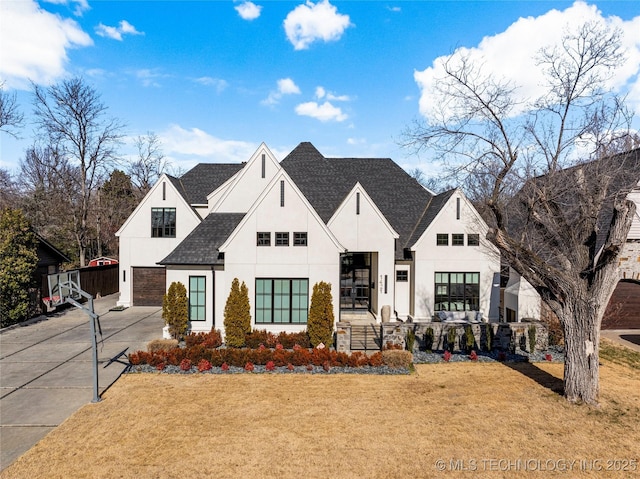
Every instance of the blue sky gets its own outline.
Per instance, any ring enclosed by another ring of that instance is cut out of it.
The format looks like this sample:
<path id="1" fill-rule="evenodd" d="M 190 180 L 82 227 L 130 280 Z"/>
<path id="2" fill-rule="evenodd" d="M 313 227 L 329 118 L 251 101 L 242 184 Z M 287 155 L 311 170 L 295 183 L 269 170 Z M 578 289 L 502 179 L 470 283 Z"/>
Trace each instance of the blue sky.
<path id="1" fill-rule="evenodd" d="M 523 84 L 532 78 L 518 61 L 530 57 L 566 25 L 593 18 L 622 28 L 628 55 L 617 76 L 612 79 L 612 88 L 629 95 L 629 104 L 640 114 L 640 1 L 601 1 L 596 3 L 525 1 L 252 1 L 190 1 L 2 0 L 0 7 L 0 78 L 9 92 L 16 91 L 27 122 L 18 141 L 0 132 L 0 167 L 15 171 L 26 147 L 33 141 L 29 80 L 45 85 L 68 76 L 82 76 L 100 93 L 109 113 L 125 122 L 127 139 L 121 150 L 124 159 L 133 153 L 131 139 L 152 130 L 161 138 L 166 156 L 183 170 L 201 162 L 245 162 L 262 141 L 281 159 L 301 141 L 312 141 L 325 156 L 390 157 L 406 168 L 420 167 L 431 174 L 426 157 L 419 158 L 397 146 L 405 127 L 428 112 L 429 94 L 428 80 L 436 70 L 433 63 L 460 48 L 467 48 L 486 59 L 488 65 Z"/>

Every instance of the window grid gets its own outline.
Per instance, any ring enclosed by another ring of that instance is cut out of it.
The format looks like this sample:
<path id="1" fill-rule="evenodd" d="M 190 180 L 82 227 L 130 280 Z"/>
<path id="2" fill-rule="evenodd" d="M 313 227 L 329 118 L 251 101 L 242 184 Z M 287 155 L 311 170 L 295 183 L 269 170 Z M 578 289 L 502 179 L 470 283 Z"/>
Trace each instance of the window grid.
<path id="1" fill-rule="evenodd" d="M 294 232 L 294 246 L 307 246 L 307 232 Z"/>
<path id="2" fill-rule="evenodd" d="M 448 244 L 448 234 L 437 234 L 436 242 L 437 246 L 447 246 Z"/>
<path id="3" fill-rule="evenodd" d="M 176 208 L 151 208 L 152 237 L 176 237 Z"/>
<path id="4" fill-rule="evenodd" d="M 271 244 L 271 233 L 269 232 L 257 232 L 257 246 L 270 246 Z"/>
<path id="5" fill-rule="evenodd" d="M 406 270 L 399 270 L 397 271 L 396 272 L 396 281 L 399 282 L 408 282 L 408 271 Z"/>
<path id="6" fill-rule="evenodd" d="M 454 234 L 456 233 L 452 234 L 452 245 L 455 246 L 464 246 L 464 234 Z"/>
<path id="7" fill-rule="evenodd" d="M 256 324 L 272 323 L 277 324 L 303 324 L 307 323 L 309 299 L 308 294 L 308 279 L 256 279 Z"/>
<path id="8" fill-rule="evenodd" d="M 191 321 L 206 321 L 206 278 L 203 276 L 189 276 L 189 317 Z"/>
<path id="9" fill-rule="evenodd" d="M 275 235 L 275 246 L 289 246 L 289 233 L 287 232 L 276 232 Z"/>
<path id="10" fill-rule="evenodd" d="M 457 273 L 437 272 L 435 275 L 435 311 L 479 311 L 479 273 Z"/>
<path id="11" fill-rule="evenodd" d="M 468 234 L 467 239 L 467 245 L 470 246 L 479 246 L 480 243 L 479 234 Z"/>

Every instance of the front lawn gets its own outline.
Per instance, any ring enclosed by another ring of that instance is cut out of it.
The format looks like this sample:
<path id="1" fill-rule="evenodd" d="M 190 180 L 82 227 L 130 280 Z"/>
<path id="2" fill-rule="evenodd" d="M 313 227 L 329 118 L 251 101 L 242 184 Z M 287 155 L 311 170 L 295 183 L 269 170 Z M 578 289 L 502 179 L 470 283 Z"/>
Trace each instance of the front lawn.
<path id="1" fill-rule="evenodd" d="M 446 478 L 497 477 L 636 477 L 631 461 L 640 460 L 640 374 L 638 369 L 609 360 L 613 346 L 606 342 L 608 351 L 601 368 L 601 408 L 567 404 L 558 393 L 564 365 L 556 363 L 445 363 L 416 365 L 416 374 L 402 376 L 274 374 L 210 375 L 133 374 L 122 377 L 105 395 L 103 402 L 86 405 L 3 472 L 1 478 L 45 477 L 49 478 L 114 477 L 132 478 L 349 477 L 357 478 L 438 477 Z"/>

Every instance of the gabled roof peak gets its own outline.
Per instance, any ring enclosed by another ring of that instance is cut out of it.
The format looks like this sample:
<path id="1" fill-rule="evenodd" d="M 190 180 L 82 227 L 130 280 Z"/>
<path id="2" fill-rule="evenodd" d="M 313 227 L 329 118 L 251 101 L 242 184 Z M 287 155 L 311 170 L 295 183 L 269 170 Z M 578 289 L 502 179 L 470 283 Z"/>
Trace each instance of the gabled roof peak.
<path id="1" fill-rule="evenodd" d="M 321 154 L 311 142 L 301 142 L 289 153 L 285 159 L 294 160 L 305 160 L 324 161 L 325 157 Z"/>

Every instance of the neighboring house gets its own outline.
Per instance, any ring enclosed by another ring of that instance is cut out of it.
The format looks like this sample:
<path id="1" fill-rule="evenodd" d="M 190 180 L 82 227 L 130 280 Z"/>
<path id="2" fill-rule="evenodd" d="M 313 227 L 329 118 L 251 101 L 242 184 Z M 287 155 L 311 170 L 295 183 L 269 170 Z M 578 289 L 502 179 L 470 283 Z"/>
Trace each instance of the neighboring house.
<path id="1" fill-rule="evenodd" d="M 251 305 L 252 327 L 276 332 L 305 329 L 313 285 L 321 280 L 331 283 L 336 320 L 364 317 L 381 321 L 380 309 L 387 304 L 400 319 L 431 319 L 438 310 L 481 311 L 485 320 L 499 320 L 499 254 L 485 239 L 487 225 L 459 189 L 434 196 L 390 159 L 326 158 L 310 143 L 300 143 L 280 164 L 264 143 L 245 164 L 199 164 L 180 178 L 163 175 L 116 234 L 120 237 L 120 305 L 161 305 L 164 292 L 173 281 L 180 281 L 187 287 L 192 331 L 223 329 L 224 308 L 234 277 L 247 284 Z"/>
<path id="2" fill-rule="evenodd" d="M 626 184 L 620 186 L 624 188 L 632 188 L 627 197 L 635 203 L 636 207 L 635 215 L 620 258 L 618 291 L 613 295 L 603 323 L 604 327 L 606 322 L 613 324 L 624 324 L 628 327 L 640 328 L 640 311 L 633 305 L 638 301 L 629 301 L 632 294 L 627 291 L 637 291 L 640 286 L 640 148 L 608 158 L 604 160 L 624 162 Z M 509 272 L 509 279 L 504 294 L 504 317 L 507 322 L 520 321 L 527 318 L 539 319 L 541 314 L 541 301 L 540 297 L 533 287 L 510 267 Z M 603 228 L 599 235 L 598 244 L 602 247 L 607 230 Z M 607 211 L 602 219 L 602 223 L 606 224 L 610 219 L 611 212 Z M 617 302 L 613 308 L 611 302 Z M 633 322 L 628 320 L 633 315 Z M 635 283 L 631 285 L 625 283 Z"/>
<path id="3" fill-rule="evenodd" d="M 33 274 L 33 280 L 37 287 L 31 295 L 32 310 L 34 314 L 38 314 L 46 310 L 46 306 L 41 300 L 49 296 L 47 277 L 50 274 L 60 273 L 63 262 L 64 263 L 72 260 L 36 232 L 38 264 Z"/>
<path id="4" fill-rule="evenodd" d="M 94 258 L 88 263 L 88 267 L 92 267 L 110 265 L 114 265 L 119 263 L 117 259 L 110 258 L 101 256 L 103 257 Z"/>

